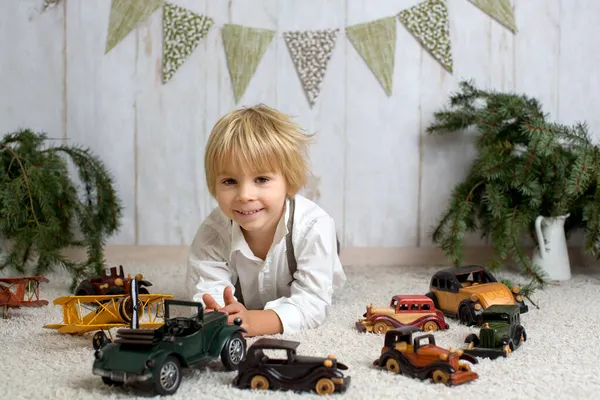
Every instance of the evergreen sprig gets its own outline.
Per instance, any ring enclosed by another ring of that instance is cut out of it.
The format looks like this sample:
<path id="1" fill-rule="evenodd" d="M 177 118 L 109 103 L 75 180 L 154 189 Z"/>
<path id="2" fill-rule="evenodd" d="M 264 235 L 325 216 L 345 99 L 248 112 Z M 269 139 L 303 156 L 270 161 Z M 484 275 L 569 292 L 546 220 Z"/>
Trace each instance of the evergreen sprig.
<path id="1" fill-rule="evenodd" d="M 526 280 L 521 290 L 527 295 L 546 286 L 546 276 L 537 265 L 533 265 L 522 246 L 522 234 L 527 233 L 534 239 L 534 221 L 538 215 L 553 217 L 570 213 L 565 228 L 567 235 L 575 228 L 584 228 L 586 251 L 600 258 L 600 151 L 592 142 L 586 125 L 581 123 L 567 126 L 548 121 L 538 100 L 527 96 L 478 89 L 472 81 L 462 81 L 458 91 L 450 96 L 448 107 L 434 113 L 434 121 L 426 128 L 429 134 L 442 134 L 475 128 L 477 133 L 474 143 L 478 154 L 464 180 L 454 188 L 447 208 L 432 232 L 433 242 L 438 244 L 453 263 L 460 264 L 463 256 L 463 244 L 466 231 L 481 232 L 483 237 L 489 237 L 497 255 L 488 265 L 493 270 L 499 268 L 508 257 L 514 259 Z"/>
<path id="2" fill-rule="evenodd" d="M 100 159 L 87 148 L 66 145 L 50 146 L 46 134 L 25 130 L 6 134 L 0 142 L 0 234 L 6 245 L 4 250 L 0 249 L 0 271 L 6 268 L 12 268 L 23 275 L 31 263 L 35 261 L 34 274 L 44 274 L 59 266 L 70 272 L 73 278 L 71 290 L 75 288 L 78 281 L 88 274 L 100 274 L 104 267 L 103 249 L 107 238 L 119 230 L 122 211 L 121 201 L 114 188 L 112 177 Z M 62 254 L 62 250 L 69 247 L 86 247 L 87 259 L 81 262 L 70 261 Z M 69 177 L 69 160 L 77 172 L 82 189 Z"/>

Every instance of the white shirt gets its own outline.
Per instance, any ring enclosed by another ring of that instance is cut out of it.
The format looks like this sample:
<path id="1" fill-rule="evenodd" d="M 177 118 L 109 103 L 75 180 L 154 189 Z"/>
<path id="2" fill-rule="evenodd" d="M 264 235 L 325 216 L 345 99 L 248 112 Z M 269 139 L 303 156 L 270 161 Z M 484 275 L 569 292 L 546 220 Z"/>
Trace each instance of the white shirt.
<path id="1" fill-rule="evenodd" d="M 335 225 L 333 219 L 315 203 L 296 194 L 292 239 L 297 266 L 294 283 L 288 286 L 292 278 L 289 272 L 285 240 L 289 215 L 289 200 L 286 201 L 286 209 L 276 229 L 273 243 L 264 261 L 254 255 L 247 243 L 239 225 L 226 217 L 218 207 L 203 222 L 196 234 L 189 252 L 186 282 L 189 297 L 194 301 L 202 302 L 202 294 L 210 294 L 223 307 L 223 292 L 226 286 L 234 287 L 239 277 L 246 309 L 271 309 L 279 315 L 285 334 L 319 326 L 325 319 L 331 307 L 333 292 L 343 287 L 346 277 L 337 253 Z"/>

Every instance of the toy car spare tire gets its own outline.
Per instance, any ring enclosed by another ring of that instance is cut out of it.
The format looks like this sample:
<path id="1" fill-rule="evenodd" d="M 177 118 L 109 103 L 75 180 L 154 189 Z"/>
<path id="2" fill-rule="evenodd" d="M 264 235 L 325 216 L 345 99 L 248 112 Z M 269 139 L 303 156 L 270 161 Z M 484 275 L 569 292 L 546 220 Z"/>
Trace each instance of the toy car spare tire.
<path id="1" fill-rule="evenodd" d="M 477 335 L 472 333 L 473 334 L 469 334 L 465 339 L 465 343 L 468 344 L 473 343 L 474 346 L 478 346 L 479 344 L 479 339 Z"/>
<path id="2" fill-rule="evenodd" d="M 181 381 L 181 369 L 179 360 L 175 357 L 169 355 L 165 360 L 157 369 L 158 373 L 155 383 L 155 392 L 161 395 L 170 395 L 176 393 Z"/>
<path id="3" fill-rule="evenodd" d="M 474 303 L 470 302 L 464 302 L 460 304 L 459 309 L 459 317 L 460 323 L 465 325 L 467 326 L 471 326 L 475 324 L 475 319 L 472 308 Z"/>
<path id="4" fill-rule="evenodd" d="M 260 390 L 268 390 L 270 386 L 268 379 L 265 376 L 261 375 L 256 375 L 254 376 L 253 376 L 250 382 L 250 387 L 251 389 Z"/>
<path id="5" fill-rule="evenodd" d="M 221 359 L 222 363 L 226 369 L 230 371 L 237 370 L 241 361 L 243 360 L 246 353 L 246 342 L 240 332 L 234 332 L 230 337 L 224 346 L 221 352 Z"/>

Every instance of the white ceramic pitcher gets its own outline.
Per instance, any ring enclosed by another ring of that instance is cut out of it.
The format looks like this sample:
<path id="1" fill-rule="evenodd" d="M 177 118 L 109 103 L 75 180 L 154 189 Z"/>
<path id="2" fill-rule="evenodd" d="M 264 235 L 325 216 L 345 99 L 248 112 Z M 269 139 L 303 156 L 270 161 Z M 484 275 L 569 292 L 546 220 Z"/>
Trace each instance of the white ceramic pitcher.
<path id="1" fill-rule="evenodd" d="M 567 280 L 571 278 L 570 264 L 564 228 L 565 219 L 571 214 L 567 214 L 563 216 L 553 217 L 549 217 L 537 216 L 535 223 L 535 227 L 538 244 L 538 246 L 534 251 L 532 262 L 542 268 L 545 272 L 550 280 Z"/>

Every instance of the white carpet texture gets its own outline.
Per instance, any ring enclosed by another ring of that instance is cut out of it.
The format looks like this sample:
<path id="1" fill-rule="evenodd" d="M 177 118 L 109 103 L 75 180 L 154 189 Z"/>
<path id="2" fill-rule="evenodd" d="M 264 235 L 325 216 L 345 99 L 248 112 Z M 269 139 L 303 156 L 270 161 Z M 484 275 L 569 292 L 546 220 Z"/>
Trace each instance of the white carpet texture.
<path id="1" fill-rule="evenodd" d="M 480 375 L 476 381 L 455 387 L 434 384 L 388 373 L 370 365 L 378 357 L 383 341 L 383 336 L 357 333 L 353 324 L 363 314 L 368 303 L 386 305 L 393 294 L 423 294 L 427 291 L 430 277 L 439 268 L 423 267 L 346 267 L 348 282 L 343 292 L 336 295 L 333 311 L 324 325 L 317 329 L 290 335 L 275 336 L 302 342 L 297 352 L 306 355 L 325 356 L 330 353 L 349 366 L 347 374 L 353 378 L 346 394 L 333 394 L 331 398 L 364 399 L 455 399 L 459 398 L 522 399 L 594 399 L 600 395 L 600 347 L 598 340 L 600 325 L 600 270 L 593 268 L 575 271 L 572 279 L 535 294 L 533 300 L 540 306 L 539 310 L 529 303 L 530 312 L 521 316 L 529 340 L 506 359 L 482 360 L 472 368 Z M 41 298 L 51 301 L 48 307 L 11 310 L 9 319 L 0 321 L 0 399 L 76 399 L 148 397 L 152 394 L 139 388 L 114 388 L 105 386 L 99 377 L 92 375 L 93 352 L 90 334 L 76 337 L 41 328 L 45 324 L 62 322 L 61 307 L 52 305 L 54 298 L 68 294 L 69 277 L 62 272 L 49 275 L 50 282 L 41 286 Z M 231 383 L 237 373 L 224 371 L 218 360 L 185 372 L 181 385 L 172 399 L 301 398 L 321 398 L 314 394 L 298 394 L 291 392 L 257 392 L 232 388 Z M 155 285 L 150 288 L 151 293 L 170 293 L 181 299 L 183 295 L 184 265 L 158 267 L 138 264 L 124 265 L 126 273 L 141 273 Z M 456 320 L 448 319 L 450 330 L 435 334 L 437 344 L 444 347 L 461 346 L 466 335 L 478 330 L 459 325 Z M 256 339 L 249 339 L 249 345 Z"/>

